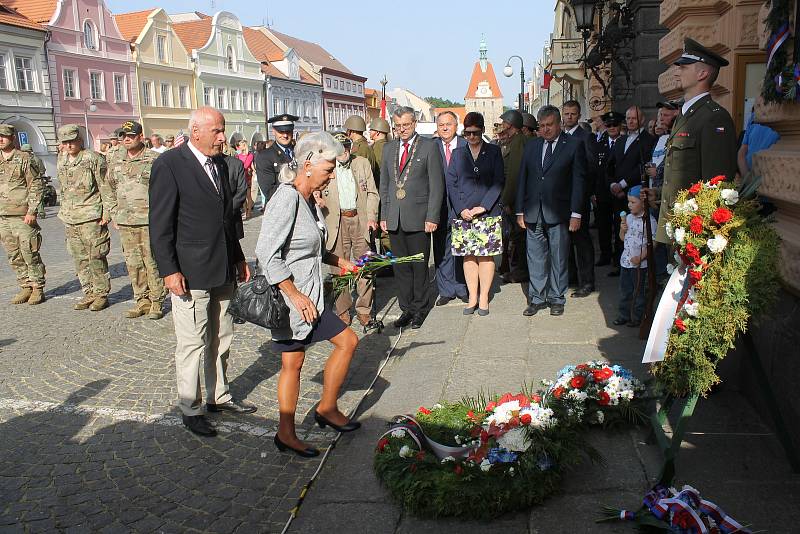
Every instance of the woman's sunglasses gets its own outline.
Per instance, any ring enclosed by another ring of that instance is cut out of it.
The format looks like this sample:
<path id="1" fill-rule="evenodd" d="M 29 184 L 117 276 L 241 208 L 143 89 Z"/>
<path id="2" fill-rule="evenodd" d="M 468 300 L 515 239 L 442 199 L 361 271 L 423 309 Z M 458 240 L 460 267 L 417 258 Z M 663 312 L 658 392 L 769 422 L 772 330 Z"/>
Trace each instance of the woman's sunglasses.
<path id="1" fill-rule="evenodd" d="M 473 136 L 477 136 L 481 135 L 482 131 L 480 130 L 465 130 L 463 131 L 463 135 L 464 137 Z"/>

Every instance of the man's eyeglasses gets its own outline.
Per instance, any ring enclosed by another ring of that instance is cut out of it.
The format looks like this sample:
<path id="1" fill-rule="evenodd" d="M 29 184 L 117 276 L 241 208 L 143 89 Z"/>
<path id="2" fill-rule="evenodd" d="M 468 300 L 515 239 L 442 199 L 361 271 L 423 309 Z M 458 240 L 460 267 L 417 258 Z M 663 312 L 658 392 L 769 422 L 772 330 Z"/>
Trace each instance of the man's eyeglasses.
<path id="1" fill-rule="evenodd" d="M 403 130 L 411 128 L 415 125 L 415 122 L 409 122 L 411 123 L 406 123 L 402 124 L 398 123 L 395 125 L 399 130 Z"/>
<path id="2" fill-rule="evenodd" d="M 463 136 L 465 137 L 474 136 L 480 136 L 482 132 L 481 130 L 464 130 L 463 132 Z"/>

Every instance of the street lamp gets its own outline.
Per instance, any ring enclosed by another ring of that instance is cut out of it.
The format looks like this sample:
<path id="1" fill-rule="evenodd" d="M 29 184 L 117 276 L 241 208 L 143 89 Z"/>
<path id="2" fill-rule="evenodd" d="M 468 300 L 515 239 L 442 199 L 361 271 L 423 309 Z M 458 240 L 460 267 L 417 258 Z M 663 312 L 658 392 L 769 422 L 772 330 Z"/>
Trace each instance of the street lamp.
<path id="1" fill-rule="evenodd" d="M 506 65 L 503 70 L 503 74 L 507 77 L 511 77 L 514 73 L 513 69 L 510 64 L 511 60 L 515 58 L 519 60 L 521 68 L 520 69 L 520 81 L 519 106 L 519 110 L 520 112 L 524 111 L 525 77 L 524 63 L 522 57 L 516 55 L 512 55 L 508 60 Z"/>
<path id="2" fill-rule="evenodd" d="M 90 135 L 88 123 L 88 111 L 94 112 L 97 110 L 97 106 L 93 102 L 93 98 L 85 98 L 83 102 L 84 102 L 84 121 L 86 140 L 86 145 L 88 149 Z"/>

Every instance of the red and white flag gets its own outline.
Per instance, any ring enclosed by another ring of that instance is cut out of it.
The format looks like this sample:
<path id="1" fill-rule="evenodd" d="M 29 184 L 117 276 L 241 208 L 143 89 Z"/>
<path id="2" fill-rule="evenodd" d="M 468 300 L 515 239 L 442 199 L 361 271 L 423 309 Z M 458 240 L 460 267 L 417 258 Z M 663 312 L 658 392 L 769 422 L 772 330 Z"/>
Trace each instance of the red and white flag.
<path id="1" fill-rule="evenodd" d="M 184 134 L 182 130 L 180 130 L 180 131 L 176 133 L 173 146 L 175 149 L 184 143 L 186 139 Z"/>

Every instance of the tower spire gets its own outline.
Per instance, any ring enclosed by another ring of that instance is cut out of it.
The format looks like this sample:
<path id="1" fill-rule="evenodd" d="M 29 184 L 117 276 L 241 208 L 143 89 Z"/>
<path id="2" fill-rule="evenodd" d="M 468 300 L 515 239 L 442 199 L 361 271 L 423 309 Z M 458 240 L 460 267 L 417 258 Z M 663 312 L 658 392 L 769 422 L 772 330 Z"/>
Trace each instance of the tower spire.
<path id="1" fill-rule="evenodd" d="M 482 34 L 480 43 L 479 52 L 480 65 L 483 72 L 486 72 L 487 68 L 488 61 L 487 54 L 487 46 L 485 38 L 485 34 Z"/>

